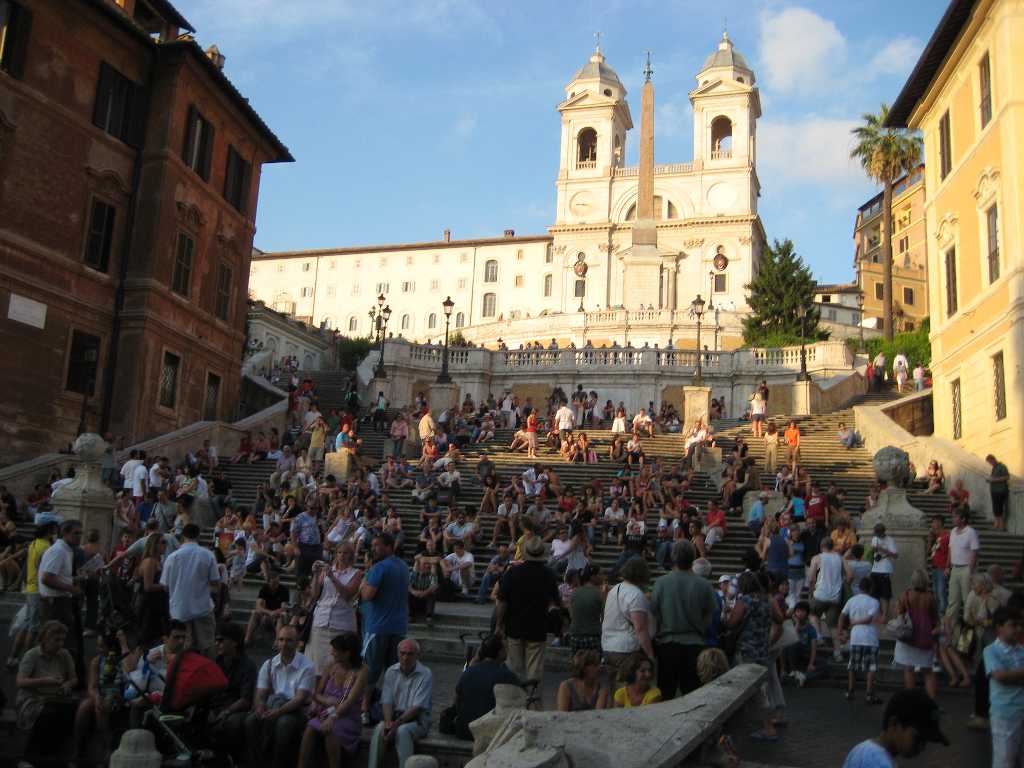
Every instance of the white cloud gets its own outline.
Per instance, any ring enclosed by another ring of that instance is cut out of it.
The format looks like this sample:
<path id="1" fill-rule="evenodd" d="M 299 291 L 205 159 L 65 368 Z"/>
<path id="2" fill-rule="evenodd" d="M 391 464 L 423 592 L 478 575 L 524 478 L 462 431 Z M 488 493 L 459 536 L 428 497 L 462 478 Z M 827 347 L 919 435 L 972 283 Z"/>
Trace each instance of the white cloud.
<path id="1" fill-rule="evenodd" d="M 475 131 L 477 124 L 477 118 L 475 115 L 466 113 L 459 116 L 453 127 L 453 132 L 455 136 L 461 139 L 468 139 Z"/>
<path id="2" fill-rule="evenodd" d="M 869 77 L 876 77 L 884 75 L 906 76 L 911 71 L 919 56 L 923 46 L 917 38 L 901 36 L 890 41 L 879 50 L 872 58 L 868 68 Z"/>
<path id="3" fill-rule="evenodd" d="M 760 17 L 759 42 L 759 66 L 766 85 L 784 92 L 820 92 L 836 87 L 831 75 L 841 71 L 846 58 L 847 41 L 833 22 L 809 10 L 793 5 L 775 12 L 763 12 Z"/>
<path id="4" fill-rule="evenodd" d="M 846 187 L 864 184 L 864 177 L 860 165 L 849 157 L 852 141 L 851 130 L 860 123 L 852 119 L 838 119 L 807 115 L 799 118 L 782 120 L 763 119 L 758 123 L 757 145 L 759 174 L 763 184 L 781 187 L 796 184 L 810 184 Z"/>

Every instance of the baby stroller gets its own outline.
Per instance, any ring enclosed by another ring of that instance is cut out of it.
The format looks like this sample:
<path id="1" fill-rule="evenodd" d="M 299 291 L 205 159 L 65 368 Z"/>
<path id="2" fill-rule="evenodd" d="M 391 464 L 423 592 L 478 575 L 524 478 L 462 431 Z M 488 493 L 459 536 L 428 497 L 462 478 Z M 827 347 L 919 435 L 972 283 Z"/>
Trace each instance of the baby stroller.
<path id="1" fill-rule="evenodd" d="M 158 750 L 166 756 L 163 765 L 184 768 L 205 765 L 232 765 L 231 758 L 204 747 L 206 743 L 206 726 L 212 698 L 227 687 L 228 681 L 220 667 L 213 661 L 195 651 L 187 650 L 176 656 L 169 666 L 162 692 L 148 689 L 158 687 L 151 684 L 163 680 L 157 673 L 146 673 L 146 689 L 140 691 L 148 703 L 142 719 L 143 727 L 153 732 Z"/>

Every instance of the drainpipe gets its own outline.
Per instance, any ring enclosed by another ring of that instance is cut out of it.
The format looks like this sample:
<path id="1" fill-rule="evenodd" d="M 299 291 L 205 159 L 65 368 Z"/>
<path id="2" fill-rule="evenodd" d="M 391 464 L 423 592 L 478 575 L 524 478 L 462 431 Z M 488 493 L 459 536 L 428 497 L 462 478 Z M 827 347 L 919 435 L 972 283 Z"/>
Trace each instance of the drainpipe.
<path id="1" fill-rule="evenodd" d="M 120 261 L 118 279 L 115 291 L 114 314 L 112 321 L 108 355 L 104 373 L 100 427 L 100 434 L 109 432 L 114 391 L 114 375 L 116 371 L 124 305 L 125 287 L 128 272 L 129 260 L 134 231 L 143 158 L 146 142 L 144 130 L 133 164 L 130 195 L 126 219 L 125 232 L 120 253 Z M 145 89 L 145 98 L 149 101 L 152 97 L 155 70 L 157 66 L 158 51 L 154 51 L 152 63 L 146 78 Z M 150 111 L 147 107 L 144 119 L 148 120 Z"/>

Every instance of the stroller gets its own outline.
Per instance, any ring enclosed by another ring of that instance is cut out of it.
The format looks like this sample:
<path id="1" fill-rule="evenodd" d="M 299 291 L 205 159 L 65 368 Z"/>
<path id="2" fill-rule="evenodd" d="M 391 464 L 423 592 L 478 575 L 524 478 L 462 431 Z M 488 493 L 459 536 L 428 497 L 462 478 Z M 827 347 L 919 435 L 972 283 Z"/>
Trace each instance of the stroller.
<path id="1" fill-rule="evenodd" d="M 163 765 L 184 768 L 205 765 L 232 765 L 231 758 L 205 746 L 208 742 L 206 727 L 212 698 L 227 687 L 228 681 L 220 667 L 213 661 L 195 651 L 187 650 L 176 656 L 169 666 L 165 680 L 158 674 L 147 669 L 143 671 L 144 682 L 138 690 L 148 703 L 142 717 L 142 726 L 153 733 L 158 751 L 166 756 Z M 158 690 L 160 681 L 164 683 L 162 692 Z"/>

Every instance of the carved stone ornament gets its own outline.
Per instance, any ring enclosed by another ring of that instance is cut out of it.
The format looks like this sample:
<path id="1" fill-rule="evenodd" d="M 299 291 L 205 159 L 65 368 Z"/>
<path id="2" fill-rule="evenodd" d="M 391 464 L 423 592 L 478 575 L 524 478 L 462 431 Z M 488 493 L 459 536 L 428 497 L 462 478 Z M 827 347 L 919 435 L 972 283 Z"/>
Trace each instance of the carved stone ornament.
<path id="1" fill-rule="evenodd" d="M 621 247 L 619 243 L 615 243 L 609 244 L 603 243 L 598 245 L 598 249 L 602 252 L 609 253 L 613 254 L 619 251 L 620 247 Z"/>
<path id="2" fill-rule="evenodd" d="M 565 253 L 568 247 L 564 244 L 554 246 L 553 251 L 560 255 Z"/>
<path id="3" fill-rule="evenodd" d="M 129 196 L 131 191 L 128 185 L 121 175 L 112 170 L 106 169 L 98 169 L 91 166 L 86 166 L 85 171 L 93 180 L 95 191 L 107 196 L 116 198 Z"/>
<path id="4" fill-rule="evenodd" d="M 752 238 L 748 236 L 742 236 L 739 238 L 739 242 L 743 245 L 747 245 L 751 244 L 752 240 Z"/>
<path id="5" fill-rule="evenodd" d="M 704 245 L 705 239 L 703 238 L 691 238 L 683 242 L 683 246 L 686 248 L 698 248 Z"/>
<path id="6" fill-rule="evenodd" d="M 942 245 L 950 243 L 955 239 L 958 229 L 958 215 L 951 212 L 945 215 L 940 221 L 937 227 L 935 235 L 936 241 Z"/>
<path id="7" fill-rule="evenodd" d="M 979 207 L 984 207 L 995 197 L 997 190 L 997 184 L 1000 174 L 999 170 L 991 166 L 987 166 L 980 174 L 977 186 L 973 194 L 977 201 Z"/>
<path id="8" fill-rule="evenodd" d="M 197 206 L 186 201 L 179 201 L 176 204 L 178 212 L 178 218 L 180 223 L 193 230 L 199 230 L 205 225 L 206 221 L 205 217 Z"/>

